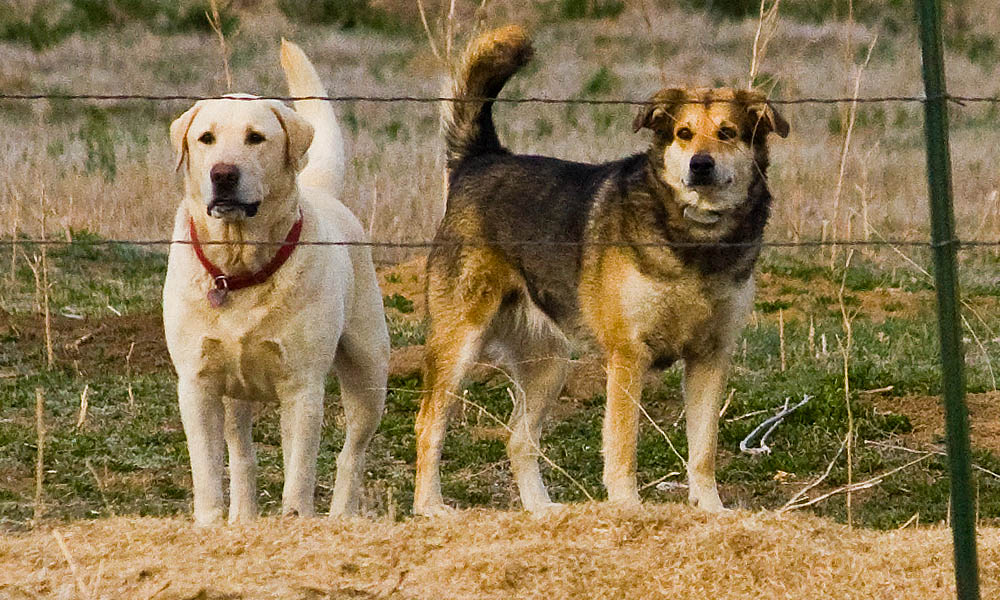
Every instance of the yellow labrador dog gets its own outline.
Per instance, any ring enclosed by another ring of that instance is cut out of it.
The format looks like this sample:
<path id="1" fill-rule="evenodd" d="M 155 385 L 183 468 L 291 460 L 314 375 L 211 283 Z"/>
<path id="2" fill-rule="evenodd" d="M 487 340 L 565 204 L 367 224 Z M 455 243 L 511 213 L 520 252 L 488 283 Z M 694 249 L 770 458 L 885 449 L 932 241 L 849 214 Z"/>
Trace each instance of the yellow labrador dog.
<path id="1" fill-rule="evenodd" d="M 164 290 L 164 323 L 168 349 L 178 375 L 178 399 L 191 460 L 196 524 L 210 524 L 223 520 L 224 441 L 228 447 L 230 476 L 229 522 L 247 520 L 256 517 L 255 454 L 250 431 L 254 401 L 279 401 L 284 475 L 282 514 L 313 515 L 316 466 L 323 419 L 324 380 L 332 368 L 338 375 L 346 419 L 346 440 L 339 458 L 330 514 L 347 514 L 357 510 L 363 474 L 364 453 L 379 423 L 384 406 L 389 344 L 382 303 L 369 247 L 346 245 L 308 245 L 301 242 L 364 242 L 364 230 L 353 214 L 337 199 L 344 173 L 344 145 L 332 106 L 323 100 L 296 101 L 294 111 L 280 102 L 241 95 L 198 102 L 171 124 L 170 135 L 184 180 L 184 196 L 176 215 L 173 238 L 192 242 L 171 247 Z M 282 41 L 281 60 L 292 96 L 325 96 L 325 90 L 312 64 L 298 46 Z M 268 241 L 271 245 L 240 244 L 247 241 Z"/>

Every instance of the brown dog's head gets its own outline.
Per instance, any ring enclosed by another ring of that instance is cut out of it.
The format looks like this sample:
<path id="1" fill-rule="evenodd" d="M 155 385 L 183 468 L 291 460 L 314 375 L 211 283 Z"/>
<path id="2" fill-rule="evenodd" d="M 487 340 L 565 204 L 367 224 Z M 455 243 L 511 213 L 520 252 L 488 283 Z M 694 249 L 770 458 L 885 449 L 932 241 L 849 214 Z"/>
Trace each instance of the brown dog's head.
<path id="1" fill-rule="evenodd" d="M 277 196 L 287 196 L 293 188 L 296 174 L 304 165 L 313 134 L 313 127 L 294 111 L 277 101 L 256 99 L 252 96 L 241 95 L 217 99 L 199 101 L 171 124 L 170 135 L 178 160 L 177 169 L 183 171 L 187 197 L 203 204 L 209 216 L 231 221 L 255 216 L 263 203 Z"/>
<path id="2" fill-rule="evenodd" d="M 656 136 L 651 155 L 654 172 L 663 182 L 674 190 L 676 198 L 684 207 L 684 217 L 702 226 L 711 227 L 720 221 L 721 216 L 746 201 L 750 185 L 756 177 L 763 175 L 767 165 L 766 136 L 773 132 L 784 138 L 788 135 L 789 125 L 759 92 L 726 88 L 708 89 L 675 89 L 663 89 L 654 95 L 638 113 L 633 124 L 635 131 L 645 128 L 653 130 Z"/>

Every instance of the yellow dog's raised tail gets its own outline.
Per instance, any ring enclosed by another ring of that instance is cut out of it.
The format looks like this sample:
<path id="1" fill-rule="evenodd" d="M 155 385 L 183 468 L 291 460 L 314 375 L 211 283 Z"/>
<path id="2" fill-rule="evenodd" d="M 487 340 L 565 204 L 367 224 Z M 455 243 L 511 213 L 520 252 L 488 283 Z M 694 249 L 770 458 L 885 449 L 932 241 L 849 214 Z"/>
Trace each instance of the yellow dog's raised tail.
<path id="1" fill-rule="evenodd" d="M 332 103 L 324 100 L 299 100 L 294 102 L 294 109 L 314 127 L 314 136 L 308 152 L 308 162 L 299 176 L 300 185 L 325 189 L 340 197 L 343 186 L 345 167 L 344 142 Z M 294 97 L 326 97 L 327 92 L 316 70 L 304 52 L 295 44 L 282 39 L 280 57 L 281 64 L 286 76 L 290 95 Z"/>

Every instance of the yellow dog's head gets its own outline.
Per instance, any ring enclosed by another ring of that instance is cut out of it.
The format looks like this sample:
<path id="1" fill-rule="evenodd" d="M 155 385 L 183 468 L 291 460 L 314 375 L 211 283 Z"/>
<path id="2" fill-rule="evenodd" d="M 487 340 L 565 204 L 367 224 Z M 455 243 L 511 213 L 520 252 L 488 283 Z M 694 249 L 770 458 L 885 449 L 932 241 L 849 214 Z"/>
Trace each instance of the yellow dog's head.
<path id="1" fill-rule="evenodd" d="M 170 137 L 177 156 L 177 170 L 184 170 L 186 198 L 202 203 L 209 216 L 231 221 L 254 217 L 259 210 L 268 210 L 268 201 L 288 197 L 294 188 L 296 174 L 304 166 L 313 135 L 313 127 L 294 111 L 277 101 L 260 99 L 247 95 L 231 95 L 223 98 L 199 101 L 171 124 Z"/>

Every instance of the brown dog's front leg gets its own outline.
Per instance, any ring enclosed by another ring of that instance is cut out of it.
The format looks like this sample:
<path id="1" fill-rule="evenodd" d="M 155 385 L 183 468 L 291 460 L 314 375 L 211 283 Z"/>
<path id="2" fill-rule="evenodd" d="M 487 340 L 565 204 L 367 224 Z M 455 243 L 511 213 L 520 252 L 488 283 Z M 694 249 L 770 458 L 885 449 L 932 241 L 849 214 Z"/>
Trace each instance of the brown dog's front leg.
<path id="1" fill-rule="evenodd" d="M 609 501 L 634 505 L 640 503 L 636 478 L 636 453 L 638 429 L 638 418 L 642 388 L 642 376 L 649 364 L 644 352 L 631 350 L 612 350 L 608 354 L 607 404 L 603 427 L 604 481 Z"/>

